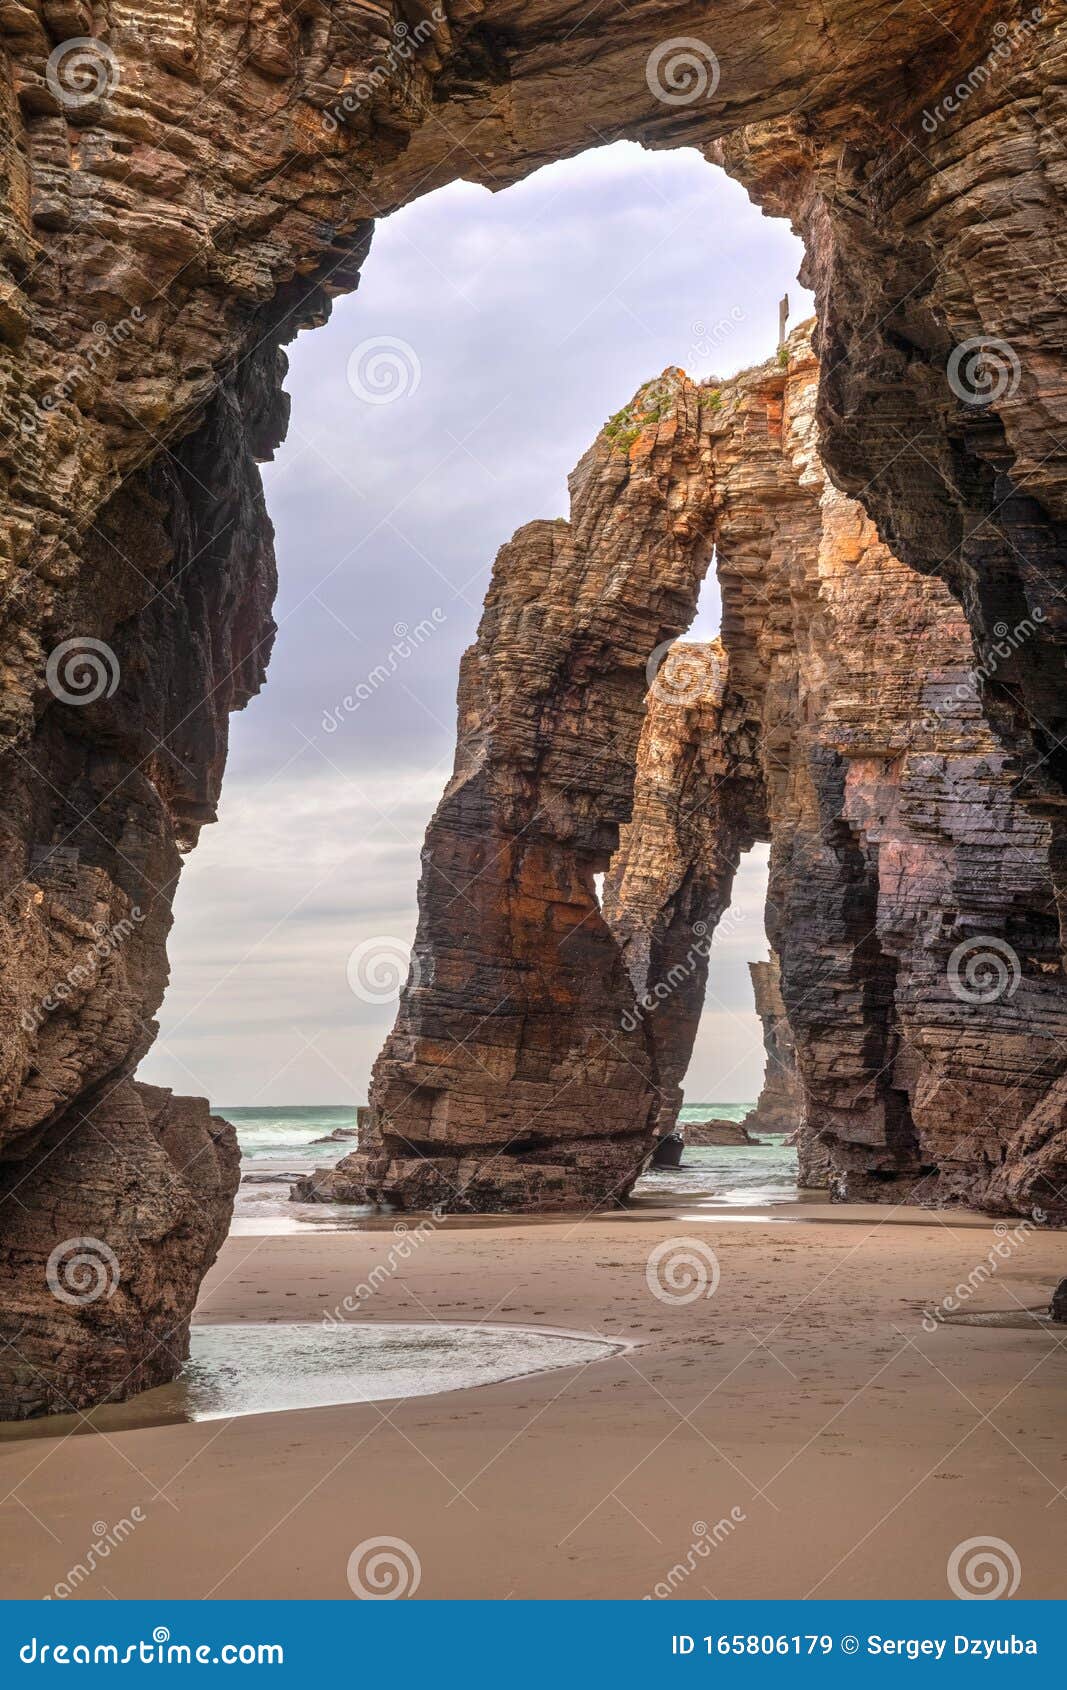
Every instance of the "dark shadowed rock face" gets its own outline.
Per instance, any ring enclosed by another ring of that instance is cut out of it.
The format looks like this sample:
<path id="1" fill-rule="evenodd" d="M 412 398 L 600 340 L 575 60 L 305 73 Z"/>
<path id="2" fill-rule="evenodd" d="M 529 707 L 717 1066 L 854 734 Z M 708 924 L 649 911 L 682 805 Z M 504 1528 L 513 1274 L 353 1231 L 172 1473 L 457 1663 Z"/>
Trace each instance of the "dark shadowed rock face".
<path id="1" fill-rule="evenodd" d="M 731 682 L 762 726 L 763 770 L 771 828 L 769 935 L 780 959 L 782 990 L 805 1090 L 807 1130 L 827 1145 L 837 1195 L 1039 1210 L 1062 1222 L 1066 1139 L 1062 1112 L 1067 1000 L 1057 945 L 1052 827 L 1019 795 L 1021 748 L 992 730 L 981 709 L 982 677 L 998 671 L 997 651 L 975 654 L 963 611 L 940 580 L 915 574 L 889 552 L 860 507 L 827 483 L 817 456 L 814 411 L 818 378 L 802 331 L 796 332 L 786 369 L 772 365 L 726 389 L 717 425 L 742 444 L 734 475 L 724 474 L 717 544 Z M 1001 633 L 1011 655 L 1038 635 L 1037 611 Z"/>
<path id="2" fill-rule="evenodd" d="M 173 1097 L 168 1091 L 123 1079 L 88 1108 L 87 1121 L 77 1126 L 66 1119 L 47 1132 L 26 1164 L 6 1163 L 0 1195 L 6 1222 L 1 1253 L 5 1291 L 0 1327 L 0 1395 L 7 1418 L 79 1409 L 104 1401 L 117 1401 L 173 1378 L 187 1354 L 190 1315 L 201 1280 L 225 1237 L 239 1177 L 239 1154 L 233 1127 L 210 1113 L 204 1100 Z"/>
<path id="3" fill-rule="evenodd" d="M 129 1080 L 151 1042 L 167 976 L 165 943 L 181 855 L 214 812 L 226 751 L 227 719 L 260 685 L 272 636 L 273 557 L 256 464 L 280 426 L 273 355 L 251 360 L 216 400 L 202 432 L 129 479 L 98 516 L 76 589 L 63 593 L 43 579 L 8 605 L 23 658 L 0 745 L 6 807 L 0 828 L 3 1033 L 0 1044 L 0 1241 L 5 1283 L 0 1417 L 124 1396 L 175 1374 L 199 1283 L 226 1232 L 236 1181 L 236 1140 L 226 1123 L 212 1122 L 202 1100 L 173 1099 Z M 102 1301 L 65 1303 L 51 1291 L 46 1267 L 54 1249 L 83 1242 L 121 1289 Z M 33 667 L 48 660 L 48 681 L 34 684 Z"/>

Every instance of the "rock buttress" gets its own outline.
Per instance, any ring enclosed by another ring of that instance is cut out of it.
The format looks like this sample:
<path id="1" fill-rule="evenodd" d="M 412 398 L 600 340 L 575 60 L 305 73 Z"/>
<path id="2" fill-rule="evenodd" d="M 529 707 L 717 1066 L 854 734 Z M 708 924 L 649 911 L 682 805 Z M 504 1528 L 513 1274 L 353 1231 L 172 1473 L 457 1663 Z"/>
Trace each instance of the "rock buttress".
<path id="1" fill-rule="evenodd" d="M 214 812 L 225 759 L 228 715 L 259 688 L 273 634 L 274 559 L 255 458 L 267 454 L 282 424 L 276 356 L 260 353 L 220 391 L 201 432 L 130 477 L 99 514 L 75 579 L 26 581 L 17 602 L 24 626 L 0 740 L 6 806 L 0 827 L 0 940 L 5 958 L 0 997 L 0 1240 L 7 1291 L 2 1327 L 7 1371 L 0 1375 L 0 1418 L 124 1397 L 177 1373 L 199 1284 L 226 1233 L 237 1179 L 235 1134 L 197 1099 L 169 1099 L 129 1078 L 151 1043 L 167 978 L 166 939 L 182 855 Z M 102 1262 L 104 1278 L 79 1268 L 84 1298 L 57 1296 L 51 1262 L 65 1260 L 63 1245 Z M 34 679 L 47 660 L 49 681 Z"/>
<path id="2" fill-rule="evenodd" d="M 805 1091 L 807 1128 L 828 1147 L 837 1195 L 1037 1210 L 1062 1223 L 1067 1146 L 1062 1102 L 1067 999 L 1059 956 L 1052 829 L 1019 792 L 1025 745 L 1013 746 L 1000 715 L 995 733 L 983 710 L 984 678 L 998 668 L 996 651 L 975 649 L 962 608 L 939 578 L 915 573 L 885 547 L 862 508 L 829 483 L 815 450 L 818 374 L 805 330 L 793 334 L 785 358 L 725 386 L 715 420 L 721 497 L 715 536 L 731 682 L 762 726 L 763 772 L 772 830 L 768 934 L 780 958 L 783 993 Z M 1015 656 L 1041 627 L 1041 606 L 999 633 L 1002 650 Z"/>
<path id="3" fill-rule="evenodd" d="M 477 640 L 462 661 L 456 770 L 427 831 L 412 966 L 394 1030 L 373 1068 L 370 1125 L 334 1175 L 316 1176 L 300 1194 L 365 1198 L 408 1206 L 478 1209 L 588 1208 L 627 1194 L 649 1150 L 661 1100 L 655 1061 L 620 951 L 598 907 L 594 876 L 606 870 L 630 811 L 649 656 L 689 623 L 711 554 L 708 416 L 696 385 L 670 370 L 612 419 L 571 477 L 571 521 L 538 522 L 521 529 L 497 557 Z"/>
<path id="4" fill-rule="evenodd" d="M 682 1086 L 704 1004 L 709 968 L 714 972 L 713 934 L 730 902 L 734 876 L 741 855 L 768 832 L 757 733 L 729 691 L 727 653 L 719 641 L 704 645 L 678 641 L 654 673 L 638 750 L 633 816 L 623 831 L 604 886 L 604 915 L 625 957 L 636 1000 L 635 1015 L 647 1029 L 653 1050 L 660 1098 L 656 1129 L 661 1135 L 673 1131 L 682 1102 Z"/>

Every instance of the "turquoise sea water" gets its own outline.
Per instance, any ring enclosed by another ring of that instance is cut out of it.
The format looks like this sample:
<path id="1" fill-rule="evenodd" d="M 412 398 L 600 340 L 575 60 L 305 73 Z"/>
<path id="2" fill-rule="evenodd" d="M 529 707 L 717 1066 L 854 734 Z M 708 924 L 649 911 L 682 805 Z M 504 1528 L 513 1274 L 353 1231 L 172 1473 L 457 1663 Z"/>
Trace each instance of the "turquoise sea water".
<path id="1" fill-rule="evenodd" d="M 348 1206 L 291 1204 L 287 1199 L 290 1179 L 316 1166 L 330 1166 L 355 1147 L 355 1140 L 329 1137 L 337 1128 L 350 1129 L 356 1125 L 353 1105 L 300 1105 L 268 1108 L 215 1106 L 215 1112 L 234 1123 L 242 1150 L 243 1176 L 235 1212 L 234 1231 L 245 1233 L 274 1232 L 280 1227 L 331 1227 L 356 1225 L 366 1211 Z M 796 1154 L 784 1145 L 782 1135 L 767 1135 L 761 1145 L 687 1148 L 681 1168 L 644 1175 L 634 1193 L 638 1200 L 689 1198 L 728 1209 L 780 1203 L 795 1197 L 796 1190 Z M 753 1105 L 747 1102 L 712 1103 L 685 1106 L 680 1114 L 682 1122 L 716 1117 L 740 1121 Z"/>

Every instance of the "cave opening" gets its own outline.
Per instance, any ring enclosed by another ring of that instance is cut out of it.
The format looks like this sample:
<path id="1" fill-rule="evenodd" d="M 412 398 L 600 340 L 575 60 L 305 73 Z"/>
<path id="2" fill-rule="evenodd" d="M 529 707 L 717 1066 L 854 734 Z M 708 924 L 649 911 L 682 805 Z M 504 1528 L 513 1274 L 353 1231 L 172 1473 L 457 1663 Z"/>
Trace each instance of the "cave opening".
<path id="1" fill-rule="evenodd" d="M 788 291 L 795 318 L 810 307 L 795 278 L 802 247 L 783 220 L 764 217 L 719 168 L 691 149 L 652 153 L 625 141 L 549 166 L 497 195 L 463 181 L 426 196 L 379 225 L 357 296 L 335 302 L 331 321 L 290 347 L 292 413 L 287 440 L 263 474 L 280 563 L 277 640 L 267 690 L 234 722 L 219 827 L 206 830 L 182 872 L 170 945 L 171 976 L 157 1040 L 140 1071 L 148 1081 L 207 1093 L 219 1106 L 269 1109 L 364 1100 L 370 1066 L 390 1028 L 408 969 L 422 833 L 446 780 L 454 743 L 454 693 L 461 652 L 474 638 L 493 553 L 518 522 L 565 510 L 565 478 L 598 428 L 633 388 L 674 364 L 702 378 L 762 360 L 777 335 L 779 299 Z M 718 588 L 710 568 L 689 638 L 706 639 L 719 629 Z"/>

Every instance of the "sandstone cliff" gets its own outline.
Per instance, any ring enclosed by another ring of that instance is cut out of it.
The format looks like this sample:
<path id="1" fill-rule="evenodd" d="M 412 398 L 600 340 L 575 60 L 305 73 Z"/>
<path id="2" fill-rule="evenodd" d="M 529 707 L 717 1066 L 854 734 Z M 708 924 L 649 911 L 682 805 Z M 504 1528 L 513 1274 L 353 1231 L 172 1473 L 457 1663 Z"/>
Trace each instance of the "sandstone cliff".
<path id="1" fill-rule="evenodd" d="M 269 646 L 273 565 L 254 463 L 284 431 L 279 347 L 355 285 L 375 217 L 460 174 L 499 187 L 540 164 L 623 134 L 656 146 L 694 145 L 721 159 L 765 207 L 792 217 L 806 240 L 824 353 L 817 406 L 832 475 L 861 500 L 900 559 L 947 582 L 982 650 L 1043 609 L 1024 652 L 1010 645 L 980 688 L 1035 834 L 1051 833 L 1050 864 L 1061 906 L 1066 735 L 1063 671 L 1067 435 L 1061 345 L 1065 29 L 1062 5 L 1028 8 L 1005 0 L 873 0 L 780 6 L 654 2 L 604 22 L 562 0 L 308 1 L 294 12 L 275 0 L 169 0 L 148 9 L 120 0 L 9 0 L 2 8 L 0 215 L 0 592 L 3 596 L 1 752 L 4 775 L 0 1152 L 31 1181 L 52 1132 L 88 1133 L 107 1088 L 124 1082 L 152 1034 L 177 857 L 213 810 L 225 749 L 225 714 L 257 688 Z M 1063 1107 L 1047 1081 L 1049 1020 L 1038 1015 L 1041 1095 L 1009 1129 L 1055 1180 Z M 102 691 L 82 679 L 73 705 L 53 685 L 68 640 L 106 645 Z M 104 968 L 80 921 L 122 927 L 136 905 L 145 918 Z M 1018 1069 L 1000 1046 L 979 1069 L 991 1103 Z M 93 1231 L 93 1200 L 70 1166 L 69 1225 Z M 1004 1156 L 1004 1202 L 1020 1201 L 1013 1154 Z M 1021 926 L 1030 944 L 1034 891 L 1025 889 Z M 865 994 L 886 1001 L 889 964 Z M 204 1264 L 188 1257 L 187 1299 Z M 1034 955 L 1050 968 L 1045 927 Z"/>
<path id="2" fill-rule="evenodd" d="M 1055 921 L 1051 829 L 1019 799 L 1017 761 L 983 716 L 973 644 L 960 607 L 937 577 L 917 575 L 888 552 L 862 508 L 828 483 L 815 446 L 816 363 L 806 327 L 765 367 L 699 390 L 672 371 L 609 424 L 575 476 L 572 524 L 527 528 L 499 556 L 479 641 L 464 661 L 457 772 L 427 836 L 415 960 L 396 1028 L 375 1070 L 370 1148 L 343 1163 L 330 1193 L 450 1206 L 525 1207 L 592 1202 L 625 1193 L 653 1137 L 674 1125 L 721 917 L 740 855 L 760 836 L 772 844 L 768 924 L 803 1093 L 800 1127 L 803 1170 L 844 1197 L 1024 1207 L 1063 1220 L 1067 1141 L 1061 1117 L 1067 1006 Z M 654 647 L 669 620 L 658 591 L 669 582 L 679 614 L 692 603 L 712 539 L 724 599 L 721 645 Z M 622 823 L 600 914 L 591 887 Z M 649 653 L 647 706 L 641 733 L 642 652 Z M 1014 628 L 1012 641 L 1033 638 L 1036 623 Z M 582 931 L 578 973 L 569 948 Z"/>

